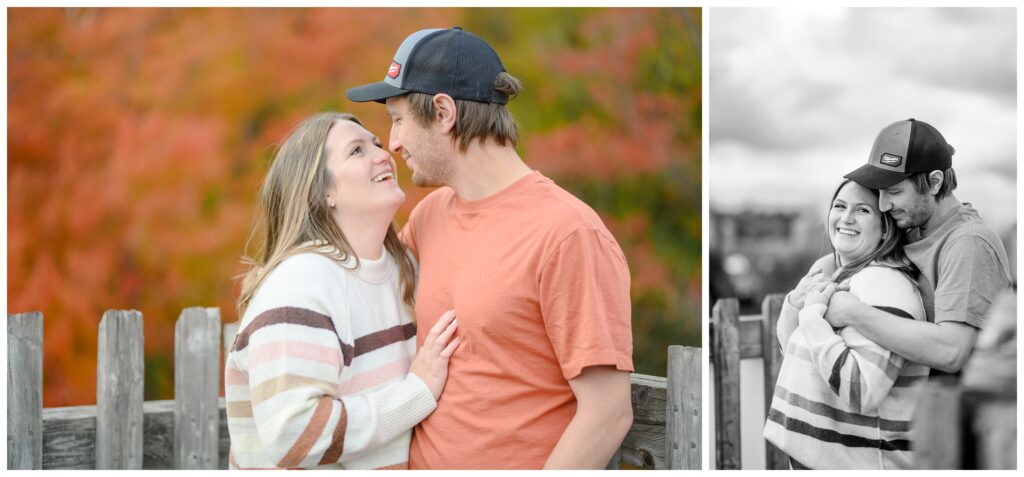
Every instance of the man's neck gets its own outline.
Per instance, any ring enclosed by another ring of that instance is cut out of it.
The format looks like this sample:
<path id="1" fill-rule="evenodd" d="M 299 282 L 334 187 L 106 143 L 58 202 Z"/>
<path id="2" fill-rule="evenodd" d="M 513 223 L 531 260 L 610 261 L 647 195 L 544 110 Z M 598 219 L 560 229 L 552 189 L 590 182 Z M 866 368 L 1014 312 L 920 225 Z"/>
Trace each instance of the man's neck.
<path id="1" fill-rule="evenodd" d="M 452 188 L 460 199 L 469 201 L 481 199 L 490 196 L 503 190 L 530 173 L 531 169 L 523 162 L 511 145 L 502 146 L 489 139 L 486 143 L 482 141 L 473 141 L 468 150 L 457 159 L 453 178 L 448 185 Z"/>
<path id="2" fill-rule="evenodd" d="M 939 199 L 932 213 L 927 221 L 920 228 L 923 235 L 927 235 L 928 231 L 933 230 L 937 227 L 949 216 L 950 212 L 959 206 L 960 202 L 954 195 L 950 194 L 943 198 Z"/>

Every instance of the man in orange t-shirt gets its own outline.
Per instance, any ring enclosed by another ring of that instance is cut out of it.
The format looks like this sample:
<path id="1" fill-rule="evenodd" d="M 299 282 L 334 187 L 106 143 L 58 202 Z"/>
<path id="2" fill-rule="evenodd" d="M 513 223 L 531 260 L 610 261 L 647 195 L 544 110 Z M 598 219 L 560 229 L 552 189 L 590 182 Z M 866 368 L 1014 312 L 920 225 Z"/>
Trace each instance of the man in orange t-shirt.
<path id="1" fill-rule="evenodd" d="M 628 267 L 619 245 L 591 208 L 524 163 L 515 150 L 517 127 L 505 104 L 522 90 L 519 81 L 507 73 L 493 48 L 477 36 L 458 28 L 415 31 L 400 45 L 383 81 L 348 90 L 349 100 L 385 102 L 393 123 L 388 146 L 408 162 L 416 186 L 440 187 L 417 205 L 401 235 L 420 263 L 416 310 L 419 330 L 426 332 L 445 309 L 456 309 L 461 345 L 450 361 L 449 378 L 435 412 L 416 428 L 410 451 L 410 468 L 459 469 L 604 468 L 632 424 L 629 373 L 633 370 Z"/>

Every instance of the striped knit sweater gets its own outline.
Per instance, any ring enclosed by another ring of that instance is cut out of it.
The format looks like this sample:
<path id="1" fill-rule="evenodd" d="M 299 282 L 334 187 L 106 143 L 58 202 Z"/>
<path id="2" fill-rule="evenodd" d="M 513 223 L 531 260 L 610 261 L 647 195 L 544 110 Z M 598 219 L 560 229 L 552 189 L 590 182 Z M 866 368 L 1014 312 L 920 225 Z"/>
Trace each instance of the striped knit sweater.
<path id="1" fill-rule="evenodd" d="M 870 341 L 850 326 L 835 332 L 823 318 L 826 307 L 820 304 L 807 306 L 798 312 L 786 299 L 779 328 L 794 327 L 786 321 L 797 320 L 795 330 L 784 345 L 784 356 L 764 432 L 765 438 L 796 461 L 813 469 L 905 469 L 911 466 L 909 431 L 914 408 L 916 388 L 912 385 L 927 378 L 929 370 L 926 366 L 910 362 Z M 872 265 L 853 276 L 850 281 L 851 292 L 864 302 L 902 318 L 924 320 L 926 316 L 920 296 L 908 278 L 898 271 L 884 266 Z"/>
<path id="2" fill-rule="evenodd" d="M 377 261 L 360 260 L 360 269 L 353 271 L 318 253 L 304 253 L 288 258 L 272 271 L 257 291 L 243 317 L 234 343 L 226 360 L 225 391 L 231 447 L 228 466 L 232 469 L 302 468 L 407 468 L 411 429 L 437 407 L 431 392 L 419 378 L 407 372 L 415 352 L 415 326 L 401 299 L 398 266 L 387 252 Z"/>

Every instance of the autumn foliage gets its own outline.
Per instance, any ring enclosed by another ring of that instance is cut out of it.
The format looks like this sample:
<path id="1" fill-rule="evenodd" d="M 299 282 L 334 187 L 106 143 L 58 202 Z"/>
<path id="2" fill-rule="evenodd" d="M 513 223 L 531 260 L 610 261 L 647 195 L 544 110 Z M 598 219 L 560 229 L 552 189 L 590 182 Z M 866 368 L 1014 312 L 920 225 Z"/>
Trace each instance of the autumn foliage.
<path id="1" fill-rule="evenodd" d="M 172 398 L 174 323 L 183 307 L 218 306 L 225 322 L 236 321 L 237 273 L 255 209 L 255 197 L 275 144 L 301 117 L 331 109 L 352 112 L 385 141 L 389 125 L 381 105 L 348 103 L 344 88 L 381 79 L 398 44 L 413 30 L 459 25 L 484 37 L 499 51 L 509 71 L 524 81 L 525 93 L 509 105 L 521 126 L 520 152 L 526 161 L 589 203 L 599 212 L 625 250 L 633 278 L 635 357 L 638 372 L 664 375 L 664 348 L 670 344 L 700 345 L 700 133 L 701 129 L 700 18 L 699 9 L 59 9 L 17 8 L 8 11 L 8 312 L 44 312 L 44 403 L 47 407 L 95 403 L 96 328 L 105 309 L 139 309 L 145 316 L 146 399 Z M 397 216 L 399 225 L 428 190 L 413 187 L 403 164 L 398 177 L 409 198 Z"/>

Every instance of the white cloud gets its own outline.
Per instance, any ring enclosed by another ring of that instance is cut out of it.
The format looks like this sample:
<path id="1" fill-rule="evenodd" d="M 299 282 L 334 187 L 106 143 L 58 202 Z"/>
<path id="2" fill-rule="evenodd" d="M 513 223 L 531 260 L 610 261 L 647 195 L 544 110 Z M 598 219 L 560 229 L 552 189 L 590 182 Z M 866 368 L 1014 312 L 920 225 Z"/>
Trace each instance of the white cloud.
<path id="1" fill-rule="evenodd" d="M 734 208 L 757 203 L 759 208 L 805 208 L 801 205 L 825 200 L 841 175 L 865 162 L 876 132 L 888 124 L 911 116 L 935 125 L 958 151 L 953 160 L 960 184 L 956 197 L 975 204 L 983 216 L 998 228 L 1014 223 L 1016 215 L 1016 28 L 1014 10 L 1002 9 L 712 9 L 710 35 L 710 197 L 713 208 Z"/>

